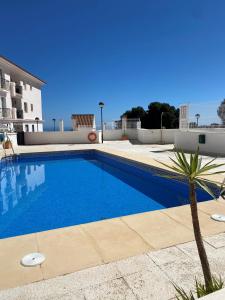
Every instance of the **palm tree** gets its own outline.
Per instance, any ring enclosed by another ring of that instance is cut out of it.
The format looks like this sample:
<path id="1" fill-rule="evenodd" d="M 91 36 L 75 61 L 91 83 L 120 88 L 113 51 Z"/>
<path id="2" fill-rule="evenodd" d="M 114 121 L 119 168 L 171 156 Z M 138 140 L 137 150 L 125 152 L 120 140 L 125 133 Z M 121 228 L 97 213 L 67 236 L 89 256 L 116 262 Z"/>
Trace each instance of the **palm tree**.
<path id="1" fill-rule="evenodd" d="M 191 212 L 194 234 L 199 256 L 203 272 L 206 290 L 209 292 L 213 292 L 211 291 L 213 284 L 213 279 L 210 268 L 201 233 L 200 225 L 199 221 L 197 204 L 196 191 L 196 186 L 199 186 L 208 193 L 215 198 L 213 194 L 209 188 L 206 184 L 202 179 L 202 177 L 208 175 L 212 175 L 221 173 L 225 173 L 225 171 L 221 171 L 213 172 L 213 170 L 225 164 L 213 164 L 215 158 L 208 162 L 202 165 L 202 159 L 199 155 L 199 150 L 197 150 L 195 154 L 191 154 L 189 162 L 183 151 L 175 151 L 175 159 L 171 158 L 169 159 L 173 162 L 173 166 L 160 162 L 158 162 L 177 173 L 173 175 L 165 177 L 174 178 L 180 177 L 188 179 L 189 189 L 189 197 Z"/>

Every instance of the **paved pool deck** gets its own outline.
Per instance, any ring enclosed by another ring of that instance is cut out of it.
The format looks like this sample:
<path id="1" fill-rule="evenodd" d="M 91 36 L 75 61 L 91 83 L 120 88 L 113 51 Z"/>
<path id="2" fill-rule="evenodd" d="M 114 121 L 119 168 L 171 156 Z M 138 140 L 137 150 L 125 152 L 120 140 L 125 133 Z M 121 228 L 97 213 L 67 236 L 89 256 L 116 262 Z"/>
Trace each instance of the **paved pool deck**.
<path id="1" fill-rule="evenodd" d="M 156 211 L 138 214 L 75 226 L 10 238 L 0 240 L 0 290 L 8 289 L 40 281 L 41 282 L 19 288 L 0 292 L 0 299 L 122 299 L 172 299 L 172 293 L 165 283 L 168 271 L 172 269 L 175 274 L 182 268 L 182 280 L 190 282 L 190 276 L 186 278 L 186 274 L 191 271 L 192 279 L 195 274 L 192 269 L 200 263 L 194 263 L 197 259 L 196 251 L 190 249 L 194 248 L 193 238 L 194 240 L 189 205 Z M 97 149 L 110 153 L 156 166 L 163 167 L 154 160 L 168 161 L 168 155 L 173 155 L 171 145 L 152 145 L 146 146 L 115 142 L 101 145 L 58 145 L 28 146 L 18 147 L 15 153 L 39 152 L 84 149 Z M 213 213 L 220 213 L 225 214 L 225 200 L 213 200 L 198 204 L 200 221 L 203 235 L 207 244 L 215 250 L 211 258 L 220 260 L 220 255 L 214 254 L 224 252 L 223 261 L 219 273 L 224 272 L 225 250 L 225 223 L 213 221 L 209 216 Z M 38 251 L 44 253 L 47 260 L 40 266 L 30 268 L 21 266 L 20 261 L 25 254 Z M 142 297 L 137 294 L 145 287 L 139 286 L 138 282 L 144 282 L 149 278 L 150 285 L 157 287 L 158 292 L 164 291 L 164 297 L 158 298 L 150 294 Z M 177 253 L 179 245 L 193 245 L 186 254 L 191 259 L 195 261 L 190 265 L 182 257 L 179 268 L 176 263 L 180 256 L 175 254 L 170 254 L 171 251 Z M 159 260 L 164 258 L 165 268 L 171 256 L 175 258 L 168 267 L 167 271 L 161 267 Z M 118 270 L 119 260 L 127 271 Z M 213 177 L 213 181 L 222 182 L 222 176 Z M 68 282 L 75 284 L 74 288 L 75 292 L 71 292 Z M 143 273 L 144 279 L 140 279 L 142 275 L 131 275 L 139 272 Z M 79 283 L 80 275 L 84 283 Z M 6 296 L 15 291 L 14 296 Z M 119 296 L 115 296 L 114 291 L 117 291 Z M 70 273 L 75 273 L 67 276 L 61 276 Z M 96 291 L 93 290 L 92 286 L 96 286 Z M 210 157 L 203 157 L 207 161 Z M 69 280 L 63 283 L 65 278 Z M 179 283 L 176 277 L 174 281 Z M 38 292 L 43 293 L 41 297 Z M 117 266 L 115 271 L 113 266 Z"/>

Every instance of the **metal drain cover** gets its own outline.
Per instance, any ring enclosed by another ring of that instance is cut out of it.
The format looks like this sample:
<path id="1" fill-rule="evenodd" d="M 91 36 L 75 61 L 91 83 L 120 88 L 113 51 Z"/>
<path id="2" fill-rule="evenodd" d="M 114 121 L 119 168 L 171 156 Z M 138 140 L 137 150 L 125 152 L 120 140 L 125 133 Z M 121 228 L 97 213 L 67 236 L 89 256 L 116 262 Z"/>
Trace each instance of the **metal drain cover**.
<path id="1" fill-rule="evenodd" d="M 24 256 L 21 260 L 21 264 L 24 266 L 30 267 L 34 266 L 39 265 L 44 262 L 45 258 L 45 257 L 42 253 L 38 253 L 39 252 L 35 253 L 31 253 Z"/>
<path id="2" fill-rule="evenodd" d="M 215 214 L 211 215 L 211 218 L 216 221 L 223 222 L 225 222 L 225 215 L 219 214 Z"/>

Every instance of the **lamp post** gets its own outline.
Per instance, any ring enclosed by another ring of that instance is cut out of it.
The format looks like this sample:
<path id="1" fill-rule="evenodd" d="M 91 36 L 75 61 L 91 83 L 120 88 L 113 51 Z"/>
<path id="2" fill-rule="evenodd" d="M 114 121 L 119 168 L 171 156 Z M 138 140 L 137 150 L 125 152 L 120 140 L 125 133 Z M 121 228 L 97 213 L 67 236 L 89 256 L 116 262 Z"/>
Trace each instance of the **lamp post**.
<path id="1" fill-rule="evenodd" d="M 161 112 L 161 126 L 160 126 L 162 130 L 163 126 L 162 127 L 163 123 L 163 121 L 162 123 L 163 119 L 163 116 L 164 112 Z"/>
<path id="2" fill-rule="evenodd" d="M 38 125 L 39 119 L 40 118 L 36 117 L 35 120 L 37 124 L 37 133 L 39 130 L 38 129 Z"/>
<path id="3" fill-rule="evenodd" d="M 198 121 L 200 117 L 200 114 L 199 113 L 195 114 L 195 115 L 197 122 L 196 121 L 197 124 L 197 128 L 198 126 Z"/>
<path id="4" fill-rule="evenodd" d="M 99 102 L 99 106 L 101 111 L 101 124 L 102 138 L 102 144 L 103 142 L 103 111 L 104 103 L 103 102 Z"/>
<path id="5" fill-rule="evenodd" d="M 53 129 L 55 132 L 55 125 L 56 119 L 54 118 L 52 119 L 53 123 Z"/>
<path id="6" fill-rule="evenodd" d="M 161 120 L 160 125 L 161 131 L 160 129 L 161 140 L 161 144 L 163 144 L 162 131 L 163 127 L 162 124 L 163 126 L 162 120 L 163 122 L 163 116 L 164 112 L 161 112 L 161 118 L 160 122 Z"/>

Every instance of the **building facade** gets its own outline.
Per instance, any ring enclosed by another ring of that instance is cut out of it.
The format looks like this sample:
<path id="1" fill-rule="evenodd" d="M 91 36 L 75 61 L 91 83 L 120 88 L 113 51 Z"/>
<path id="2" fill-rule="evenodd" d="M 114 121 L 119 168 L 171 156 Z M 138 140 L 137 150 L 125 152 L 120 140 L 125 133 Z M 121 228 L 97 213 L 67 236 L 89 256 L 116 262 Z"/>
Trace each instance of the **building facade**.
<path id="1" fill-rule="evenodd" d="M 19 132 L 23 131 L 28 132 L 32 132 L 43 131 L 42 104 L 41 89 L 45 82 L 4 57 L 0 55 L 0 128 L 8 129 L 10 131 L 14 131 Z"/>

